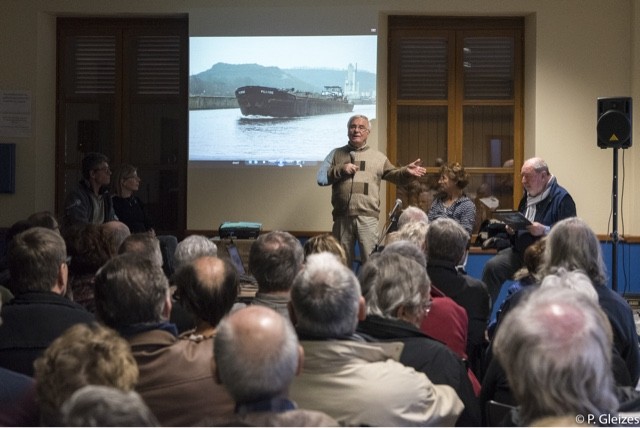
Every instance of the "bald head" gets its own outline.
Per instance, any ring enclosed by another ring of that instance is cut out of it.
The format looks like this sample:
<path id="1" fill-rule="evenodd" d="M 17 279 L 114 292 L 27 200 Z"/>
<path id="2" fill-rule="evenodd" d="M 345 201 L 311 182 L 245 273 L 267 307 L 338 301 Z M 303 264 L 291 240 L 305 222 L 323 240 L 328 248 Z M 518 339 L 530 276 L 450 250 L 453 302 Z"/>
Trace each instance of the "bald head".
<path id="1" fill-rule="evenodd" d="M 536 290 L 508 314 L 496 335 L 493 345 L 495 356 L 504 368 L 516 399 L 521 406 L 521 416 L 525 424 L 531 423 L 534 419 L 545 416 L 558 416 L 568 414 L 590 414 L 597 415 L 614 411 L 618 404 L 614 392 L 614 382 L 611 369 L 612 331 L 608 320 L 596 301 L 582 293 L 568 288 L 550 287 Z"/>
<path id="2" fill-rule="evenodd" d="M 171 280 L 177 287 L 176 294 L 178 298 L 188 311 L 201 320 L 208 322 L 214 328 L 222 318 L 230 311 L 238 296 L 238 287 L 236 271 L 227 261 L 211 256 L 204 256 L 196 259 L 179 269 Z"/>
<path id="3" fill-rule="evenodd" d="M 267 307 L 255 305 L 234 312 L 220 322 L 215 340 L 214 352 L 219 380 L 224 384 L 237 402 L 243 403 L 283 396 L 287 394 L 290 383 L 299 370 L 302 356 L 302 349 L 298 344 L 297 337 L 289 320 Z"/>

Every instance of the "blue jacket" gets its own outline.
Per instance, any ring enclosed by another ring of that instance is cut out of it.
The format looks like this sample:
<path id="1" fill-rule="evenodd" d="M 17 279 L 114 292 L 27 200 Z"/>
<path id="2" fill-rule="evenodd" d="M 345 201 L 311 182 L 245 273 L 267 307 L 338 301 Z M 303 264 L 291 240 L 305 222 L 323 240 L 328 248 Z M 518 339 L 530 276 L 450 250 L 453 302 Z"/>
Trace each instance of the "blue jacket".
<path id="1" fill-rule="evenodd" d="M 536 213 L 534 221 L 542 224 L 546 226 L 551 226 L 559 221 L 571 217 L 577 216 L 575 203 L 568 191 L 559 185 L 555 180 L 548 196 L 536 205 Z M 514 249 L 523 255 L 525 249 L 541 237 L 535 237 L 526 231 L 521 231 L 516 234 L 514 244 Z M 524 214 L 526 210 L 527 193 L 526 190 L 518 206 L 518 211 Z"/>

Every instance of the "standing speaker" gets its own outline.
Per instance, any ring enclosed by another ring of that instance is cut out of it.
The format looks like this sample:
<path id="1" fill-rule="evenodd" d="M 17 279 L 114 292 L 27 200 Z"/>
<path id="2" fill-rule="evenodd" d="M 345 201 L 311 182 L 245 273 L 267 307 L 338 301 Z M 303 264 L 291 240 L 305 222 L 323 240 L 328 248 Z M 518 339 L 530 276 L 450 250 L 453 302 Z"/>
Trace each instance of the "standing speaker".
<path id="1" fill-rule="evenodd" d="M 629 97 L 616 97 L 614 98 L 598 98 L 597 103 L 597 145 L 601 148 L 620 148 L 625 149 L 631 147 L 632 143 L 632 99 Z"/>

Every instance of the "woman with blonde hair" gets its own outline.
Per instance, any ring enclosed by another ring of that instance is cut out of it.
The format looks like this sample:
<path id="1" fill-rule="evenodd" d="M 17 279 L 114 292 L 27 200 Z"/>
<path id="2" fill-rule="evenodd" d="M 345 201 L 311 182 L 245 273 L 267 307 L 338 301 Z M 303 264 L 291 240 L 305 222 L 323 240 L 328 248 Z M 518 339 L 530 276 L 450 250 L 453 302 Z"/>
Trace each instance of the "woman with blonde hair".
<path id="1" fill-rule="evenodd" d="M 177 238 L 172 235 L 156 235 L 153 224 L 145 208 L 144 204 L 140 198 L 134 195 L 139 189 L 142 179 L 138 176 L 136 167 L 129 164 L 122 164 L 113 172 L 111 181 L 112 191 L 112 198 L 114 210 L 119 220 L 128 226 L 132 234 L 145 232 L 157 237 L 160 242 L 163 261 L 163 270 L 168 277 L 175 272 L 173 258 L 177 245 Z"/>
<path id="2" fill-rule="evenodd" d="M 304 245 L 304 253 L 305 261 L 310 254 L 324 252 L 329 252 L 336 255 L 344 265 L 348 264 L 345 250 L 341 243 L 332 235 L 327 233 L 327 234 L 316 235 L 307 240 Z"/>

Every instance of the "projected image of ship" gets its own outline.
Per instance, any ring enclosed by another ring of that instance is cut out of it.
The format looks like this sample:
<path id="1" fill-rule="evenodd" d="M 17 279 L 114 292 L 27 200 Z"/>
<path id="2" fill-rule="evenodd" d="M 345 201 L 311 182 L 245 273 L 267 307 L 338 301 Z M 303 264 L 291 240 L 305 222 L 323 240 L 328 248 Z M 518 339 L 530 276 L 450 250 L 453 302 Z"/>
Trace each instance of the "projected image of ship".
<path id="1" fill-rule="evenodd" d="M 352 112 L 355 105 L 347 100 L 340 86 L 325 86 L 321 93 L 297 91 L 293 88 L 289 89 L 279 89 L 271 87 L 257 86 L 243 86 L 235 90 L 235 95 L 243 115 L 247 116 L 296 117 Z"/>

